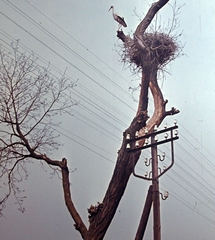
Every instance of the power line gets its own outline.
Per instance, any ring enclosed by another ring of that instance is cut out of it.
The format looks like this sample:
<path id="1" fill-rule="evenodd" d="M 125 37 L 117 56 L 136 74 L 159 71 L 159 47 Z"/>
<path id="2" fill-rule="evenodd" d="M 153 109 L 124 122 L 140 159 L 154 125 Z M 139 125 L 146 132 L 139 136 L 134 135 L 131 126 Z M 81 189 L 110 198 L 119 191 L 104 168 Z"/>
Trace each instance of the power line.
<path id="1" fill-rule="evenodd" d="M 132 98 L 132 96 L 114 81 L 112 80 L 106 75 L 96 67 L 94 66 L 88 61 L 75 51 L 58 38 L 49 31 L 39 24 L 29 16 L 8 0 L 7 1 L 7 2 L 3 0 L 6 4 L 12 8 L 26 19 L 32 23 L 34 25 L 41 30 L 50 37 L 57 42 L 67 50 L 78 58 L 92 69 L 98 73 L 99 73 L 99 75 L 103 77 L 125 94 Z"/>
<path id="2" fill-rule="evenodd" d="M 192 164 L 192 168 L 190 167 L 184 159 L 185 158 L 187 161 L 187 157 L 182 156 L 184 157 L 179 156 L 183 154 L 178 154 L 177 159 L 180 160 L 176 162 L 175 165 L 178 166 L 178 169 L 182 170 L 183 174 L 185 173 L 188 177 L 190 177 L 195 180 L 198 185 L 201 185 L 205 188 L 203 189 L 208 189 L 208 192 L 211 193 L 213 193 L 210 191 L 214 188 L 213 187 L 209 182 L 203 179 L 201 179 L 201 182 L 195 177 L 192 175 L 190 174 L 193 173 L 197 176 L 200 177 L 198 173 L 195 171 L 193 170 L 195 169 L 193 165 Z M 191 157 L 193 156 L 178 143 L 176 143 L 177 146 L 181 147 L 182 151 L 184 151 L 186 155 L 187 155 Z M 184 164 L 188 170 L 189 169 L 190 172 L 187 171 L 183 166 Z M 210 190 L 207 188 L 209 187 L 213 188 L 211 190 Z M 202 182 L 205 182 L 206 185 L 203 185 Z M 196 164 L 197 159 L 194 159 Z M 208 168 L 204 167 L 206 171 L 208 170 L 206 169 Z M 167 146 L 168 151 L 170 151 L 170 150 Z M 214 175 L 211 176 L 214 178 Z M 180 135 L 181 137 L 181 134 Z"/>
<path id="3" fill-rule="evenodd" d="M 179 147 L 185 152 L 186 152 L 187 155 L 194 160 L 196 164 L 197 164 L 202 168 L 200 169 L 204 169 L 211 177 L 215 178 L 215 175 L 211 172 L 210 172 L 208 168 L 207 168 L 199 162 L 197 158 L 193 158 L 195 157 L 189 153 L 185 148 L 178 144 Z"/>
<path id="4" fill-rule="evenodd" d="M 206 149 L 206 147 L 199 142 L 198 139 L 195 138 L 181 123 L 180 125 L 186 132 L 188 134 L 196 141 L 200 144 L 201 144 L 202 148 L 205 149 L 206 152 L 209 153 L 212 158 L 215 159 L 215 157 L 210 151 Z M 215 169 L 215 164 L 207 158 L 201 153 L 198 150 L 197 153 L 205 159 L 212 168 L 213 166 L 214 171 Z M 182 138 L 187 142 L 189 143 L 189 145 L 193 147 L 194 150 L 195 148 L 195 147 L 186 137 Z"/>
<path id="5" fill-rule="evenodd" d="M 82 117 L 77 119 L 79 119 L 79 121 L 81 121 L 92 127 L 93 126 L 88 123 L 91 122 L 97 127 L 95 128 L 94 126 L 95 130 L 96 128 L 99 132 L 100 130 L 98 130 L 98 122 L 94 122 L 94 121 L 86 117 L 87 116 L 80 113 L 81 112 L 76 111 L 73 109 L 72 108 L 72 112 L 74 112 L 76 116 L 77 115 L 81 116 Z M 102 118 L 100 119 L 102 120 L 109 124 L 109 122 L 108 122 L 103 118 L 88 108 L 82 104 L 81 103 L 81 107 L 85 109 L 87 111 L 94 115 L 98 118 Z M 104 133 L 104 131 L 107 132 L 108 134 L 107 136 L 113 139 L 114 135 L 113 132 L 108 131 L 107 128 L 101 127 L 101 131 L 102 130 L 105 130 L 102 132 Z M 50 73 L 52 75 L 57 78 L 58 78 L 58 77 Z M 120 140 L 119 138 L 115 136 L 116 139 Z M 83 120 L 84 119 L 88 120 L 87 121 L 87 122 Z M 115 127 L 115 125 L 110 125 L 113 127 Z M 121 129 L 117 129 L 120 130 L 121 133 Z M 37 66 L 41 67 L 40 65 Z M 75 117 L 77 118 L 77 116 Z"/>
<path id="6" fill-rule="evenodd" d="M 75 140 L 76 138 L 79 139 L 84 142 L 91 145 L 92 146 L 114 157 L 116 157 L 116 155 L 97 145 L 91 142 L 86 140 L 86 138 L 83 138 L 79 136 L 78 135 L 73 133 L 70 131 L 68 131 L 68 129 L 63 128 L 59 126 L 55 127 L 51 127 L 53 128 L 61 134 L 62 134 L 68 138 L 73 141 L 74 141 L 74 138 L 70 138 L 69 136 L 64 134 L 65 133 L 62 133 L 62 131 L 56 129 L 58 128 L 71 135 L 75 136 Z M 80 143 L 81 142 L 75 141 L 79 144 L 85 147 L 87 146 Z M 94 152 L 98 153 L 97 151 Z M 103 155 L 102 155 L 103 157 L 105 156 Z M 92 149 L 91 147 L 90 150 Z"/>
<path id="7" fill-rule="evenodd" d="M 63 32 L 77 43 L 91 54 L 101 62 L 107 67 L 110 69 L 117 75 L 131 85 L 131 82 L 129 81 L 121 75 L 111 67 L 107 64 L 104 61 L 91 51 L 79 41 L 61 27 L 57 24 L 51 19 L 41 11 L 37 8 L 31 3 L 27 0 L 25 0 L 26 2 L 38 12 L 47 19 L 58 28 Z"/>
<path id="8" fill-rule="evenodd" d="M 130 105 L 125 102 L 120 98 L 114 94 L 109 90 L 103 86 L 103 85 L 99 83 L 94 79 L 87 74 L 82 70 L 76 66 L 68 60 L 53 49 L 50 47 L 45 43 L 31 33 L 20 25 L 13 20 L 2 12 L 0 11 L 1 14 L 6 18 L 12 22 L 20 28 L 31 36 L 47 48 L 55 54 L 66 62 L 74 68 L 80 72 L 85 76 L 91 80 L 92 82 L 96 83 L 96 84 L 107 92 L 119 101 L 121 102 L 129 108 L 134 111 L 135 111 Z"/>
<path id="9" fill-rule="evenodd" d="M 113 106 L 114 105 L 111 105 L 103 99 L 96 95 L 91 91 L 87 88 L 85 87 L 80 83 L 78 83 L 78 86 L 85 91 L 95 98 L 100 102 L 104 104 L 113 110 L 117 113 L 117 116 L 121 116 L 125 118 L 130 120 L 130 118 L 121 111 Z M 37 54 L 36 54 L 40 59 L 40 60 L 42 59 L 45 64 L 48 64 L 53 68 L 59 73 L 65 74 L 62 71 L 52 64 L 49 64 L 47 61 Z M 2 30 L 0 30 L 4 36 L 5 36 L 11 40 L 12 41 L 16 40 L 13 38 L 4 31 Z M 21 43 L 18 44 L 22 46 L 23 46 L 27 51 L 31 53 L 31 50 L 25 46 Z M 77 81 L 74 79 L 70 76 L 66 75 L 74 81 Z M 122 120 L 118 120 L 118 121 L 122 123 Z M 1 40 L 6 43 L 8 45 L 3 39 Z M 83 93 L 82 95 L 79 91 L 79 95 L 80 93 L 83 97 Z M 90 102 L 93 102 L 91 99 Z M 53 75 L 55 76 L 56 75 L 52 74 Z M 40 66 L 39 63 L 38 65 Z M 96 105 L 98 105 L 97 103 Z M 125 124 L 124 125 L 125 127 Z"/>
<path id="10" fill-rule="evenodd" d="M 180 202 L 187 207 L 199 215 L 206 220 L 214 225 L 215 225 L 215 221 L 213 220 L 203 213 L 199 211 L 196 210 L 198 209 L 194 209 L 192 205 L 191 207 L 191 204 L 186 201 L 180 196 L 175 192 L 172 189 L 170 195 L 170 196 L 174 197 L 176 200 Z M 162 186 L 165 186 L 167 189 L 168 187 L 166 186 L 162 183 Z"/>
<path id="11" fill-rule="evenodd" d="M 85 148 L 99 156 L 108 161 L 112 163 L 114 163 L 114 162 L 105 156 L 101 154 L 89 147 L 88 147 L 75 139 L 71 137 L 66 134 L 63 133 L 52 126 L 49 126 L 52 128 L 57 132 L 64 136 L 80 145 Z"/>
<path id="12" fill-rule="evenodd" d="M 190 194 L 196 198 L 196 199 L 200 199 L 197 196 L 187 189 L 187 186 L 190 186 L 193 190 L 204 198 L 209 202 L 214 205 L 215 205 L 215 201 L 208 197 L 209 196 L 205 194 L 205 192 L 200 191 L 199 188 L 198 188 L 191 183 L 191 182 L 187 180 L 179 174 L 176 171 L 172 170 L 172 173 L 184 182 L 186 187 L 182 186 L 178 181 L 174 180 L 173 179 L 172 177 L 168 176 L 169 177 L 175 182 L 178 184 Z M 215 211 L 215 210 L 213 210 L 207 205 L 205 206 L 209 208 L 213 211 Z"/>

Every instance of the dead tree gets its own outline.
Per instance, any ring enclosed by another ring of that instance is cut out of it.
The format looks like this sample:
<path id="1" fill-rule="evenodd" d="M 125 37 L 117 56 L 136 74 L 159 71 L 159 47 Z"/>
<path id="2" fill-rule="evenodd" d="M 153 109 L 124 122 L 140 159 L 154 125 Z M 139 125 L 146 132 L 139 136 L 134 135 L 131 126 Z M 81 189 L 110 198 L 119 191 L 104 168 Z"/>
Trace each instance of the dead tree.
<path id="1" fill-rule="evenodd" d="M 1 193 L 0 206 L 0 214 L 5 205 L 7 200 L 12 193 L 14 195 L 20 211 L 24 211 L 22 191 L 19 187 L 19 182 L 28 177 L 27 163 L 31 160 L 42 160 L 53 166 L 64 166 L 64 162 L 55 161 L 47 157 L 52 151 L 57 149 L 61 145 L 56 139 L 58 135 L 54 132 L 54 128 L 59 125 L 55 120 L 56 116 L 63 113 L 69 113 L 71 106 L 77 103 L 71 97 L 70 92 L 76 83 L 65 77 L 65 74 L 59 77 L 52 75 L 50 71 L 49 66 L 45 67 L 40 67 L 37 62 L 37 58 L 32 54 L 23 53 L 19 52 L 18 43 L 12 43 L 11 49 L 7 50 L 2 45 L 0 48 L 0 79 L 1 81 L 0 88 L 0 168 L 1 190 L 6 192 L 4 197 Z"/>
<path id="2" fill-rule="evenodd" d="M 28 80 L 29 75 L 35 69 L 35 65 L 31 59 L 26 59 L 21 57 L 12 61 L 6 58 L 6 63 L 2 51 L 1 54 L 1 78 L 5 80 L 5 85 L 1 87 L 1 108 L 2 113 L 0 117 L 1 126 L 5 124 L 5 129 L 1 129 L 1 134 L 5 135 L 0 139 L 1 155 L 1 177 L 8 183 L 8 192 L 4 198 L 0 200 L 0 204 L 4 204 L 11 193 L 12 192 L 17 193 L 16 183 L 21 180 L 14 175 L 21 169 L 27 174 L 25 166 L 26 159 L 38 160 L 46 162 L 49 166 L 58 168 L 62 175 L 62 183 L 65 203 L 71 216 L 75 222 L 74 226 L 80 233 L 83 239 L 88 240 L 102 240 L 115 214 L 120 201 L 124 193 L 133 169 L 140 156 L 140 151 L 133 153 L 126 152 L 126 136 L 128 132 L 133 137 L 138 130 L 140 137 L 144 132 L 144 128 L 147 128 L 148 132 L 151 133 L 155 125 L 159 126 L 165 117 L 169 115 L 177 114 L 179 111 L 173 108 L 168 111 L 166 109 L 167 100 L 164 100 L 163 96 L 157 81 L 157 73 L 160 68 L 175 58 L 178 47 L 174 40 L 168 34 L 156 32 L 152 33 L 146 31 L 148 27 L 155 15 L 169 0 L 159 0 L 153 4 L 144 18 L 137 27 L 133 37 L 127 36 L 121 31 L 116 32 L 118 37 L 124 43 L 124 53 L 123 58 L 130 63 L 134 64 L 142 74 L 138 109 L 136 115 L 130 125 L 123 134 L 123 139 L 113 174 L 102 202 L 88 208 L 89 218 L 89 227 L 85 224 L 75 207 L 70 188 L 69 171 L 66 159 L 58 160 L 53 159 L 46 153 L 50 146 L 55 146 L 54 134 L 48 124 L 53 124 L 52 118 L 57 111 L 66 111 L 71 105 L 64 95 L 65 102 L 60 108 L 56 108 L 58 102 L 60 97 L 69 86 L 64 77 L 58 83 L 50 81 L 47 86 L 47 81 L 42 80 L 50 80 L 45 69 L 36 77 L 30 77 L 32 84 L 29 91 Z M 148 115 L 148 92 L 151 91 L 154 102 L 154 113 L 150 119 Z M 52 98 L 51 104 L 47 102 L 45 89 L 50 89 L 50 83 L 51 87 L 50 94 Z M 43 114 L 39 113 L 42 103 Z M 49 121 L 43 122 L 46 117 Z M 28 97 L 26 101 L 25 93 Z M 140 144 L 145 144 L 143 140 Z M 31 87 L 36 89 L 32 91 Z"/>
<path id="3" fill-rule="evenodd" d="M 139 99 L 139 103 L 136 115 L 128 129 L 124 131 L 122 145 L 118 153 L 118 156 L 115 168 L 110 182 L 102 203 L 96 206 L 97 212 L 92 214 L 91 209 L 89 209 L 90 217 L 90 225 L 88 230 L 87 230 L 85 239 L 103 239 L 104 236 L 110 224 L 125 190 L 134 166 L 137 162 L 140 156 L 140 151 L 133 153 L 128 153 L 126 150 L 126 136 L 128 132 L 131 137 L 135 138 L 135 134 L 138 130 L 140 136 L 144 134 L 144 130 L 146 127 L 150 134 L 153 130 L 155 125 L 159 126 L 166 116 L 177 114 L 179 111 L 173 108 L 168 111 L 166 109 L 167 100 L 164 100 L 163 95 L 159 87 L 157 80 L 157 74 L 159 69 L 177 56 L 178 47 L 174 40 L 168 34 L 155 32 L 156 33 L 147 33 L 146 30 L 157 12 L 169 1 L 167 0 L 160 0 L 153 4 L 144 18 L 137 27 L 133 37 L 127 36 L 121 31 L 117 31 L 117 36 L 124 44 L 124 59 L 128 59 L 128 62 L 135 64 L 138 69 L 142 72 L 141 86 Z M 148 94 L 149 88 L 152 94 L 154 102 L 154 111 L 153 115 L 149 120 L 148 113 Z M 85 228 L 83 226 L 78 226 L 78 229 Z M 144 144 L 144 141 L 139 145 Z"/>

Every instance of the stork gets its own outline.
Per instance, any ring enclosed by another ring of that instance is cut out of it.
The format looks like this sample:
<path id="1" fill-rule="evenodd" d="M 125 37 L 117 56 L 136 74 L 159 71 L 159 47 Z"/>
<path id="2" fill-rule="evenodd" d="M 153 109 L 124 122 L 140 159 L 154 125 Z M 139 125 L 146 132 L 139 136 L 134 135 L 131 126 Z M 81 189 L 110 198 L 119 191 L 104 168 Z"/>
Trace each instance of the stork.
<path id="1" fill-rule="evenodd" d="M 114 8 L 112 5 L 108 11 L 110 11 L 112 8 L 112 13 L 114 20 L 118 22 L 119 24 L 119 26 L 118 31 L 123 25 L 123 27 L 127 27 L 127 26 L 126 22 L 125 22 L 123 17 L 119 16 L 118 14 L 114 12 Z"/>

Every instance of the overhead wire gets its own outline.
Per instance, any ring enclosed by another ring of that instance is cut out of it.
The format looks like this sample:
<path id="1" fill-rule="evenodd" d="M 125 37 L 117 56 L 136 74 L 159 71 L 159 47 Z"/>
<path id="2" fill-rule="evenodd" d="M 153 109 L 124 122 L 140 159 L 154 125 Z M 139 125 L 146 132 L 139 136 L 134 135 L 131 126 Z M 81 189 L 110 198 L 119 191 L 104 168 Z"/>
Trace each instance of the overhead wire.
<path id="1" fill-rule="evenodd" d="M 94 102 L 93 102 L 88 98 L 79 92 L 73 89 L 75 91 L 79 93 L 79 95 L 77 94 L 74 95 L 78 96 L 82 96 L 81 99 L 93 106 L 98 110 L 102 112 L 107 115 L 107 116 L 112 118 L 112 119 L 116 121 L 120 124 L 124 126 L 126 126 L 126 124 L 121 121 L 123 120 L 120 120 L 113 115 L 114 114 L 109 113 L 103 109 L 105 107 L 101 106 L 100 106 Z M 79 106 L 94 115 L 98 118 L 99 118 L 116 129 L 121 131 L 121 129 L 117 128 L 116 127 L 116 126 L 112 124 L 104 118 L 102 117 L 98 114 L 94 112 L 90 109 L 85 106 L 81 103 L 79 103 Z M 76 113 L 77 114 L 81 115 L 80 114 L 77 110 Z M 50 74 L 56 77 L 53 73 Z M 86 119 L 86 115 L 84 118 Z M 119 111 L 118 114 L 116 115 L 119 115 Z M 88 101 L 86 100 L 87 98 L 88 100 Z M 98 125 L 98 123 L 95 124 Z M 113 135 L 113 134 L 114 133 L 110 134 Z M 107 102 L 106 104 L 108 105 Z M 4 41 L 3 39 L 2 41 Z"/>
<path id="2" fill-rule="evenodd" d="M 188 202 L 183 198 L 177 194 L 174 190 L 171 190 L 170 197 L 172 197 L 176 199 L 176 200 L 184 205 L 188 208 L 192 210 L 194 212 L 199 215 L 206 220 L 212 224 L 215 225 L 215 221 L 207 216 L 207 215 L 200 211 Z M 165 188 L 169 188 L 164 184 L 162 182 L 162 186 L 164 186 Z M 162 190 L 162 187 L 161 188 Z"/>
<path id="3" fill-rule="evenodd" d="M 105 119 L 98 114 L 92 111 L 88 108 L 82 104 L 79 103 L 79 105 L 80 107 L 85 109 L 85 111 L 87 111 L 91 113 L 97 117 L 99 119 L 100 119 L 108 124 L 117 130 L 119 130 L 121 133 L 121 129 L 117 128 L 116 127 L 115 125 L 111 124 L 110 123 L 110 122 Z M 79 115 L 83 117 L 85 119 L 87 119 L 86 115 L 81 114 L 77 111 L 74 111 L 74 109 L 72 109 L 72 112 L 74 112 Z M 57 78 L 58 77 L 52 74 L 54 73 L 49 73 L 52 75 Z M 98 122 L 96 123 L 94 122 L 95 125 L 98 126 Z M 109 134 L 112 136 L 115 134 L 111 133 Z M 102 129 L 105 129 L 103 126 Z M 74 100 L 75 102 L 75 99 Z"/>
<path id="4" fill-rule="evenodd" d="M 189 181 L 186 179 L 188 179 L 190 178 L 185 179 L 184 177 L 173 169 L 172 170 L 173 175 L 174 173 L 174 177 L 177 176 L 179 180 L 180 178 L 185 184 L 185 186 L 183 186 L 183 190 L 184 189 L 190 194 L 194 196 L 195 196 L 196 199 L 199 199 L 197 195 L 190 192 L 187 188 L 187 186 L 189 186 L 193 189 L 196 194 L 197 192 L 199 196 L 200 195 L 208 201 L 206 202 L 209 202 L 214 205 L 215 205 L 215 201 L 211 198 L 207 195 L 209 194 L 205 194 L 205 190 L 204 192 L 200 190 Z M 173 181 L 177 182 L 179 185 L 179 182 L 175 180 Z M 174 178 L 172 178 L 169 176 L 172 180 Z M 182 187 L 181 183 L 180 186 Z M 207 207 L 209 207 L 208 204 Z M 213 211 L 215 211 L 214 209 Z"/>
<path id="5" fill-rule="evenodd" d="M 200 144 L 201 144 L 201 146 L 215 161 L 215 156 L 203 145 L 198 141 L 199 140 L 195 138 L 181 123 L 180 125 L 186 132 L 188 134 L 192 137 L 192 139 L 196 141 Z M 207 158 L 202 153 L 198 151 L 196 151 L 198 155 L 199 155 L 204 159 L 205 159 L 210 166 L 215 170 L 215 164 Z M 195 146 L 187 139 L 189 138 L 183 137 L 184 141 L 187 141 L 185 142 L 189 143 L 189 145 L 193 147 L 194 150 L 195 148 Z"/>
<path id="6" fill-rule="evenodd" d="M 211 183 L 203 179 L 200 180 L 202 180 L 201 182 L 195 177 L 191 174 L 193 173 L 199 177 L 199 174 L 194 171 L 194 166 L 192 169 L 189 165 L 188 167 L 187 163 L 179 156 L 178 155 L 177 158 L 179 161 L 175 162 L 175 164 L 177 167 L 177 169 L 181 171 L 181 174 L 180 174 L 173 169 L 171 169 L 172 174 L 173 172 L 174 177 L 177 177 L 180 181 L 173 180 L 176 182 L 181 186 L 181 180 L 185 183 L 186 184 L 182 187 L 189 193 L 191 192 L 187 189 L 187 186 L 191 186 L 189 187 L 194 190 L 195 193 L 197 193 L 207 200 L 207 202 L 209 202 L 214 206 L 215 206 L 215 202 L 214 200 L 215 195 L 212 191 L 214 190 L 214 188 Z M 198 188 L 193 184 L 189 181 L 184 178 L 184 173 L 187 177 L 187 179 L 191 179 L 195 182 L 198 187 Z M 200 185 L 204 190 L 205 191 L 201 191 L 199 187 Z M 215 210 L 211 209 L 208 205 L 204 205 L 213 211 Z M 189 170 L 189 171 L 182 166 L 185 165 Z M 169 148 L 165 146 L 169 151 L 171 150 Z M 176 142 L 176 146 L 180 144 Z M 188 150 L 184 153 L 188 154 Z M 196 195 L 195 196 L 198 200 L 198 196 Z M 189 156 L 192 157 L 192 155 Z M 202 183 L 204 182 L 205 184 Z M 207 190 L 207 195 L 206 193 Z"/>
<path id="7" fill-rule="evenodd" d="M 80 72 L 85 76 L 91 80 L 93 82 L 103 89 L 111 95 L 120 102 L 122 103 L 129 108 L 134 111 L 136 111 L 130 105 L 125 102 L 120 98 L 114 94 L 109 90 L 103 86 L 103 85 L 99 83 L 93 78 L 86 73 L 78 67 L 76 66 L 70 61 L 64 57 L 60 54 L 45 43 L 37 37 L 24 28 L 20 25 L 5 14 L 4 13 L 0 11 L 0 12 L 3 16 L 9 20 L 24 31 L 47 48 L 52 52 L 62 59 L 74 68 Z"/>
<path id="8" fill-rule="evenodd" d="M 188 178 L 189 177 L 196 181 L 197 184 L 200 185 L 206 189 L 207 189 L 209 194 L 212 194 L 213 187 L 212 184 L 204 179 L 201 179 L 201 183 L 196 177 L 198 177 L 201 177 L 198 175 L 200 174 L 195 171 L 194 165 L 192 165 L 192 169 L 187 163 L 188 159 L 192 159 L 193 157 L 189 152 L 182 147 L 180 143 L 176 142 L 176 146 L 179 146 L 185 154 L 186 154 L 185 156 L 185 157 L 182 157 L 179 155 L 177 155 L 177 159 L 180 161 L 175 162 L 175 166 L 176 164 L 178 167 L 178 169 L 182 170 L 183 174 L 186 174 Z M 184 167 L 185 165 L 188 170 L 189 168 L 189 173 Z M 168 147 L 164 146 L 169 151 L 171 150 Z M 199 160 L 194 158 L 195 162 L 196 162 Z M 203 185 L 202 183 L 203 181 L 207 185 Z M 207 168 L 205 167 L 204 168 L 207 172 Z M 190 173 L 194 173 L 195 177 L 194 176 Z M 214 178 L 214 175 L 211 175 L 212 178 Z M 187 157 L 186 156 L 187 155 L 190 158 L 187 158 Z M 186 159 L 186 161 L 185 162 L 184 158 Z M 207 188 L 210 187 L 211 189 Z M 181 134 L 180 135 L 181 137 Z M 215 195 L 214 196 L 215 198 Z"/>
<path id="9" fill-rule="evenodd" d="M 86 92 L 90 93 L 91 97 L 92 96 L 101 103 L 106 105 L 108 107 L 113 110 L 120 116 L 130 121 L 132 119 L 126 115 L 125 112 L 120 111 L 120 109 L 115 107 L 113 104 L 109 104 L 111 103 L 104 100 L 104 99 L 97 95 L 92 91 L 90 91 L 88 87 L 87 89 L 82 83 L 78 83 L 78 86 Z"/>
<path id="10" fill-rule="evenodd" d="M 25 0 L 28 4 L 43 16 L 47 19 L 59 29 L 72 39 L 77 43 L 83 48 L 86 50 L 92 55 L 96 58 L 112 71 L 118 76 L 124 80 L 128 83 L 132 85 L 133 84 L 121 75 L 114 69 L 111 67 L 99 57 L 95 54 L 88 48 L 70 34 L 57 24 L 50 18 L 40 10 L 37 8 L 31 3 L 27 0 Z"/>
<path id="11" fill-rule="evenodd" d="M 124 91 L 124 93 L 128 94 L 128 92 L 124 90 L 118 85 L 108 77 L 101 72 L 101 71 L 96 68 L 91 64 L 87 61 L 78 54 L 77 54 L 81 59 L 89 64 L 90 64 L 90 66 L 94 68 L 95 69 L 101 73 L 99 74 L 101 74 L 109 80 L 110 80 L 112 84 L 119 86 L 117 87 Z M 35 24 L 37 24 L 37 27 L 41 28 L 51 35 L 53 37 L 59 41 L 60 41 L 61 44 L 65 45 L 62 41 L 57 38 L 52 34 L 44 28 L 37 23 L 31 18 L 28 15 L 28 19 L 29 18 L 33 21 L 34 21 Z M 18 11 L 21 11 L 22 15 L 23 15 L 23 14 L 27 16 L 23 11 L 22 11 L 18 8 L 16 7 L 18 9 L 20 10 Z M 14 4 L 13 4 L 9 1 L 7 1 L 11 3 L 9 4 L 12 4 L 15 9 L 15 6 Z M 73 51 L 70 47 L 69 49 L 74 52 L 76 51 Z M 7 5 L 8 3 L 4 1 Z M 131 97 L 130 93 L 129 96 Z M 82 86 L 83 88 L 83 85 Z"/>
<path id="12" fill-rule="evenodd" d="M 100 97 L 96 95 L 82 84 L 80 83 L 78 83 L 78 87 L 79 87 L 85 91 L 87 92 L 101 103 L 115 111 L 117 114 L 117 116 L 120 116 L 126 119 L 130 119 L 129 120 L 131 119 L 121 111 Z M 0 33 L 1 31 L 3 35 L 8 38 L 12 40 L 10 41 L 14 41 L 17 40 L 13 38 L 4 31 L 0 29 Z M 61 70 L 52 64 L 50 64 L 50 67 L 55 69 L 58 73 L 64 74 Z M 18 44 L 20 45 L 26 49 L 30 54 L 31 52 L 32 51 L 21 43 Z M 36 54 L 45 64 L 49 64 L 47 61 L 37 54 Z M 107 114 L 107 113 L 108 112 L 103 110 L 104 107 L 103 106 L 99 108 Z M 66 74 L 66 76 L 70 78 L 75 82 L 76 80 Z M 120 120 L 118 119 L 117 121 L 122 124 L 123 124 L 123 123 L 121 119 Z M 111 114 L 113 119 L 114 118 L 117 119 L 113 114 Z M 4 41 L 7 45 L 7 43 L 2 39 L 3 43 Z M 124 124 L 124 126 L 128 126 L 125 123 Z M 76 89 L 77 88 L 72 89 L 75 90 L 78 92 Z M 79 92 L 79 94 L 84 95 Z M 91 100 L 90 100 L 91 102 L 93 101 Z M 96 105 L 98 105 L 97 103 Z M 86 95 L 85 96 L 86 98 Z M 94 103 L 95 105 L 95 102 Z"/>
<path id="13" fill-rule="evenodd" d="M 73 138 L 64 133 L 63 133 L 57 129 L 52 126 L 49 126 L 52 128 L 57 132 L 66 137 L 74 142 L 75 142 L 80 145 L 86 149 L 87 149 L 91 152 L 92 152 L 106 160 L 112 163 L 113 163 L 115 162 L 111 160 L 105 156 L 101 154 L 89 147 L 78 141 L 77 140 L 76 138 Z"/>
<path id="14" fill-rule="evenodd" d="M 75 139 L 79 139 L 84 142 L 91 145 L 92 146 L 102 151 L 103 152 L 108 154 L 112 156 L 112 157 L 116 157 L 116 154 L 111 153 L 113 152 L 108 151 L 105 149 L 100 147 L 99 145 L 95 144 L 91 141 L 86 140 L 86 138 L 83 138 L 78 135 L 73 133 L 67 129 L 64 128 L 59 126 L 55 127 L 52 126 L 53 130 L 54 129 L 61 134 L 72 140 L 74 140 L 74 138 L 70 138 L 70 136 L 69 136 L 64 133 L 63 133 L 56 128 L 58 128 L 71 135 L 75 137 Z M 77 143 L 86 148 L 86 145 L 82 144 L 81 143 L 77 141 Z M 96 152 L 95 150 L 94 153 L 98 154 L 97 150 Z M 105 158 L 103 154 L 100 154 L 100 156 L 103 156 Z M 92 149 L 91 147 L 90 150 Z"/>
<path id="15" fill-rule="evenodd" d="M 55 41 L 57 42 L 67 50 L 78 58 L 83 62 L 89 66 L 101 76 L 103 77 L 112 84 L 125 94 L 132 98 L 132 97 L 130 94 L 114 81 L 111 79 L 96 67 L 94 66 L 88 61 L 66 44 L 49 31 L 45 28 L 39 24 L 32 18 L 29 16 L 19 8 L 8 0 L 7 1 L 3 0 L 6 4 L 12 8 L 26 19 L 29 21 L 38 28 L 50 37 Z"/>
<path id="16" fill-rule="evenodd" d="M 103 106 L 98 106 L 100 105 L 96 104 L 85 95 L 83 94 L 79 91 L 75 89 L 72 90 L 74 90 L 73 93 L 75 95 L 86 102 L 93 107 L 106 115 L 111 119 L 118 123 L 124 127 L 128 126 L 124 123 L 118 118 L 111 113 L 106 111 Z M 121 129 L 115 127 L 117 126 L 113 125 L 112 124 L 113 128 L 117 128 L 116 129 L 121 131 Z M 103 118 L 103 121 L 106 122 L 110 124 L 111 123 L 107 121 L 107 120 Z M 100 117 L 99 114 L 98 117 Z M 78 93 L 75 93 L 76 92 Z M 82 107 L 82 104 L 81 105 Z"/>
<path id="17" fill-rule="evenodd" d="M 180 144 L 176 143 L 179 148 L 183 150 L 183 152 L 187 152 L 185 153 L 191 158 L 189 159 L 193 159 L 197 165 L 198 164 L 201 168 L 202 169 L 204 169 L 211 177 L 215 179 L 215 175 L 207 168 L 202 164 L 199 162 L 198 158 L 196 158 L 182 146 Z M 183 163 L 187 165 L 185 162 Z"/>
<path id="18" fill-rule="evenodd" d="M 106 150 L 91 142 L 86 140 L 87 139 L 82 138 L 76 134 L 72 133 L 67 129 L 65 129 L 59 126 L 53 126 L 49 125 L 49 127 L 53 129 L 57 132 L 64 136 L 80 145 L 85 148 L 99 156 L 108 161 L 114 163 L 113 161 L 108 158 L 107 159 L 107 155 L 104 156 L 104 155 L 98 152 L 98 150 L 102 150 L 101 151 L 106 153 L 112 156 L 117 157 L 111 152 Z M 89 144 L 97 149 L 97 150 L 92 149 L 92 147 L 89 147 L 85 144 L 84 144 L 77 140 L 78 139 L 79 139 L 84 142 L 88 144 Z M 73 136 L 73 138 L 69 136 L 58 129 L 65 131 L 71 135 L 75 136 L 75 139 Z"/>

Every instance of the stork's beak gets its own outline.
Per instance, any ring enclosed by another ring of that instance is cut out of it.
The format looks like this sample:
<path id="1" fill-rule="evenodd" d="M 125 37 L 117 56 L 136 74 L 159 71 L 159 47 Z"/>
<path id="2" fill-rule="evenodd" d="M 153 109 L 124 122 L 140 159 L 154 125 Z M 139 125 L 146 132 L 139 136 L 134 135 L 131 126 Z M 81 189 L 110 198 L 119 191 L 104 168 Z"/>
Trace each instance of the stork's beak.
<path id="1" fill-rule="evenodd" d="M 109 10 L 108 10 L 109 12 L 112 8 L 112 5 Z"/>

